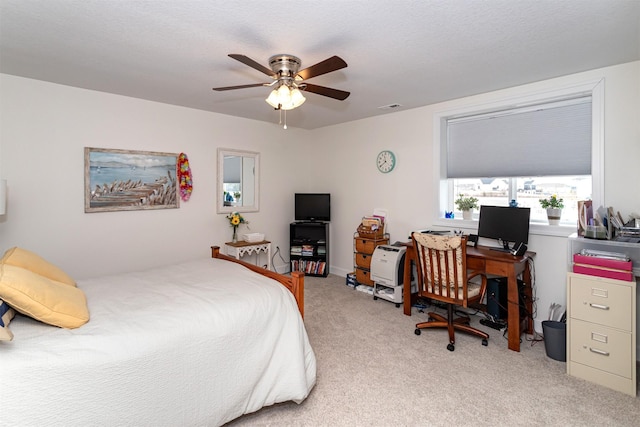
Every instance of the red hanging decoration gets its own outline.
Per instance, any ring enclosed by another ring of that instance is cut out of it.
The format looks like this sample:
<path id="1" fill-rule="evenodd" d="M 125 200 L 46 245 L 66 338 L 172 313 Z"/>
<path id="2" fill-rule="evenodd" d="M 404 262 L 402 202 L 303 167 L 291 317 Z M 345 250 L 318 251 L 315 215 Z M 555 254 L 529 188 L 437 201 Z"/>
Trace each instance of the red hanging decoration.
<path id="1" fill-rule="evenodd" d="M 178 174 L 180 190 L 180 196 L 183 201 L 188 201 L 192 192 L 193 187 L 192 178 L 192 174 L 189 165 L 188 159 L 186 153 L 180 153 L 178 160 Z"/>

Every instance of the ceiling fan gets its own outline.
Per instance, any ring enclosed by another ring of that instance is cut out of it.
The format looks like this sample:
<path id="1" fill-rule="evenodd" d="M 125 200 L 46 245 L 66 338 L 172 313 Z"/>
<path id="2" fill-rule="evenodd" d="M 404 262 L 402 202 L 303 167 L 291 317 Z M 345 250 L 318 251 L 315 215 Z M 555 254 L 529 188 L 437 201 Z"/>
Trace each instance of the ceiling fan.
<path id="1" fill-rule="evenodd" d="M 301 61 L 298 57 L 287 54 L 279 54 L 269 57 L 269 68 L 244 55 L 238 54 L 229 54 L 228 56 L 265 74 L 272 78 L 272 82 L 212 88 L 217 91 L 224 91 L 263 86 L 274 87 L 266 101 L 277 110 L 288 110 L 298 107 L 306 100 L 300 91 L 309 92 L 339 100 L 345 100 L 351 93 L 342 90 L 306 83 L 305 80 L 347 67 L 347 63 L 338 56 L 333 56 L 307 68 L 300 70 Z"/>

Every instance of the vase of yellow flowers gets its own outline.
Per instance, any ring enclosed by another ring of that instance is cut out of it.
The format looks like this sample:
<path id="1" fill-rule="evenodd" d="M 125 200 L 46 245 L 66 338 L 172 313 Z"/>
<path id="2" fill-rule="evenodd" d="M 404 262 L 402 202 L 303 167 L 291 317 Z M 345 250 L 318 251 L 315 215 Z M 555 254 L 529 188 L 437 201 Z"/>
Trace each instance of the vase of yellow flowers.
<path id="1" fill-rule="evenodd" d="M 240 213 L 236 212 L 231 212 L 227 217 L 233 230 L 232 242 L 235 243 L 238 241 L 237 238 L 237 230 L 239 225 L 242 224 L 248 224 L 248 221 L 245 220 Z"/>
<path id="2" fill-rule="evenodd" d="M 554 193 L 550 198 L 546 199 L 540 199 L 539 201 L 542 208 L 546 209 L 548 221 L 550 225 L 558 225 L 561 219 L 562 209 L 564 206 L 562 198 L 558 198 Z"/>

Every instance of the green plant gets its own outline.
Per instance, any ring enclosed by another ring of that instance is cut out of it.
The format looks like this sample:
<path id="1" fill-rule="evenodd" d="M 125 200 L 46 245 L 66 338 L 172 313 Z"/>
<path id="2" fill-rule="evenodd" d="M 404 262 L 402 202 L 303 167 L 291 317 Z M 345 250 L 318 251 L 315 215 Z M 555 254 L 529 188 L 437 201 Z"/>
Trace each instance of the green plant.
<path id="1" fill-rule="evenodd" d="M 460 211 L 464 211 L 471 210 L 478 207 L 478 199 L 471 196 L 467 196 L 463 194 L 459 194 L 458 199 L 454 202 Z"/>
<path id="2" fill-rule="evenodd" d="M 540 199 L 539 201 L 542 208 L 547 209 L 551 208 L 560 209 L 564 208 L 563 199 L 561 198 L 557 198 L 557 195 L 553 194 L 549 199 Z"/>

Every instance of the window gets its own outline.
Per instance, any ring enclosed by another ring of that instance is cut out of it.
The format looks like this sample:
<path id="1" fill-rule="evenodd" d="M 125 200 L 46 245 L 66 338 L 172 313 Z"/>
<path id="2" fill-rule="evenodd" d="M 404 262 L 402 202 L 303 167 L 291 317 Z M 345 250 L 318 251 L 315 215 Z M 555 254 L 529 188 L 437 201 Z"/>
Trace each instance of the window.
<path id="1" fill-rule="evenodd" d="M 436 137 L 440 139 L 436 147 L 439 173 L 439 202 L 437 218 L 444 218 L 446 211 L 455 211 L 454 199 L 460 194 L 471 195 L 479 199 L 479 204 L 506 206 L 514 199 L 520 207 L 531 207 L 531 223 L 546 224 L 546 211 L 540 207 L 539 200 L 555 194 L 564 201 L 562 224 L 575 226 L 577 218 L 577 200 L 592 199 L 597 206 L 602 199 L 602 137 L 603 81 L 598 81 L 545 93 L 497 102 L 481 107 L 472 107 L 436 114 Z M 462 218 L 461 213 L 455 212 L 455 218 Z"/>
<path id="2" fill-rule="evenodd" d="M 454 199 L 460 194 L 470 195 L 479 199 L 478 205 L 508 206 L 512 200 L 516 200 L 519 207 L 531 207 L 531 222 L 538 222 L 542 224 L 547 222 L 546 211 L 540 206 L 539 199 L 548 198 L 553 195 L 563 199 L 564 206 L 561 223 L 568 225 L 575 225 L 578 217 L 577 206 L 577 201 L 591 198 L 592 186 L 591 175 L 576 175 L 572 176 L 547 176 L 525 177 L 506 177 L 475 179 L 452 179 Z M 461 213 L 455 212 L 455 218 L 462 218 Z"/>

